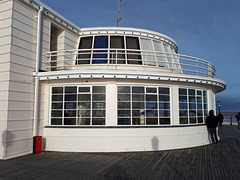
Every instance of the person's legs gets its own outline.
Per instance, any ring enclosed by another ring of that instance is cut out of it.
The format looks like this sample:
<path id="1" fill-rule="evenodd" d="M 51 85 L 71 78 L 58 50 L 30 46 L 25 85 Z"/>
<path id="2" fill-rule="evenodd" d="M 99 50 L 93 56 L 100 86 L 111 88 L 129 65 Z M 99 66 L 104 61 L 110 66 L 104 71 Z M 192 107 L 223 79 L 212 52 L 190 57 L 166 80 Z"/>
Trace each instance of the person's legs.
<path id="1" fill-rule="evenodd" d="M 213 128 L 208 128 L 209 133 L 211 138 L 212 143 L 215 143 L 214 137 L 213 133 L 214 135 L 213 130 Z"/>
<path id="2" fill-rule="evenodd" d="M 216 128 L 212 128 L 213 134 L 215 139 L 214 143 L 218 144 L 216 143 L 218 143 L 218 139 L 216 131 Z"/>

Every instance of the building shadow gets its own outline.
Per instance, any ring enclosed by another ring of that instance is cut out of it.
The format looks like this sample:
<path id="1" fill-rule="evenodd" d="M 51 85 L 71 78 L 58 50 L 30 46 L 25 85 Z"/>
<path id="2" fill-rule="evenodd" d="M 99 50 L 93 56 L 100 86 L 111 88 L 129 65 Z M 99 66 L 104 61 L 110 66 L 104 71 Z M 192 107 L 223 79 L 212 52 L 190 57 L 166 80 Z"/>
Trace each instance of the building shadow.
<path id="1" fill-rule="evenodd" d="M 12 144 L 12 140 L 14 139 L 15 135 L 10 131 L 4 130 L 2 134 L 2 139 L 3 155 L 3 159 L 4 159 L 6 158 L 8 153 L 7 148 L 9 148 Z"/>
<path id="2" fill-rule="evenodd" d="M 151 141 L 152 143 L 152 150 L 159 150 L 159 141 L 157 137 L 155 136 L 154 136 Z"/>

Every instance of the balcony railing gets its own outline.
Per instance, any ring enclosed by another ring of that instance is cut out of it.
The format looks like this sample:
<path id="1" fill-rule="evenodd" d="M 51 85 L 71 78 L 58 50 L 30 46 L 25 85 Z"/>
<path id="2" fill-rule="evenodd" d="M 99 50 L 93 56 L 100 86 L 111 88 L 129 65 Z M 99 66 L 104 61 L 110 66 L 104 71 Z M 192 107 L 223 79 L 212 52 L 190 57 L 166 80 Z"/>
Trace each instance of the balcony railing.
<path id="1" fill-rule="evenodd" d="M 173 73 L 177 73 L 195 75 L 211 77 L 216 78 L 216 73 L 215 75 L 216 70 L 213 64 L 207 61 L 202 59 L 180 54 L 168 53 L 161 52 L 157 51 L 135 50 L 131 49 L 77 49 L 73 50 L 52 51 L 47 53 L 49 58 L 48 63 L 48 71 L 67 70 L 74 70 L 79 68 L 77 67 L 92 66 L 107 65 L 130 66 L 137 66 L 154 67 L 159 68 L 159 72 L 162 69 L 167 69 Z"/>

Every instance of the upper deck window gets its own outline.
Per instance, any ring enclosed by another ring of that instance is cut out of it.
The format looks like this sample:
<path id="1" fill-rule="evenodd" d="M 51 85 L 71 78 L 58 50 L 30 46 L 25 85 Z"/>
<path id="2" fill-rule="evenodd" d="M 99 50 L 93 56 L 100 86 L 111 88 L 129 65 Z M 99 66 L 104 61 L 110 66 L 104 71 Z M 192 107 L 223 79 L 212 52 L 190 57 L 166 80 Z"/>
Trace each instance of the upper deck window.
<path id="1" fill-rule="evenodd" d="M 94 50 L 93 53 L 92 65 L 93 64 L 106 64 L 107 62 L 107 50 Z M 97 48 L 107 49 L 108 47 L 108 36 L 95 36 L 94 43 L 94 49 L 99 49 Z"/>

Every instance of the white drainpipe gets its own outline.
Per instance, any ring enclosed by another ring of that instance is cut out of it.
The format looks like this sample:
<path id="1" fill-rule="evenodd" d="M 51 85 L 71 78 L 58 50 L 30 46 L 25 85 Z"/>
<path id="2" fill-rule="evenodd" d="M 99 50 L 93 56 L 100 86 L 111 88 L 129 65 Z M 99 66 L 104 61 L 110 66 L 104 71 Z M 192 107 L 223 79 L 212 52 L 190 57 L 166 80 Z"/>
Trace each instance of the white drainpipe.
<path id="1" fill-rule="evenodd" d="M 38 78 L 39 68 L 40 59 L 41 53 L 40 55 L 41 41 L 41 27 L 42 17 L 43 7 L 41 6 L 38 12 L 38 20 L 37 35 L 37 39 L 36 56 L 36 64 L 35 81 L 35 93 L 34 116 L 34 123 L 33 132 L 33 136 L 37 136 L 38 132 L 37 134 L 38 114 L 39 94 L 39 76 Z"/>

